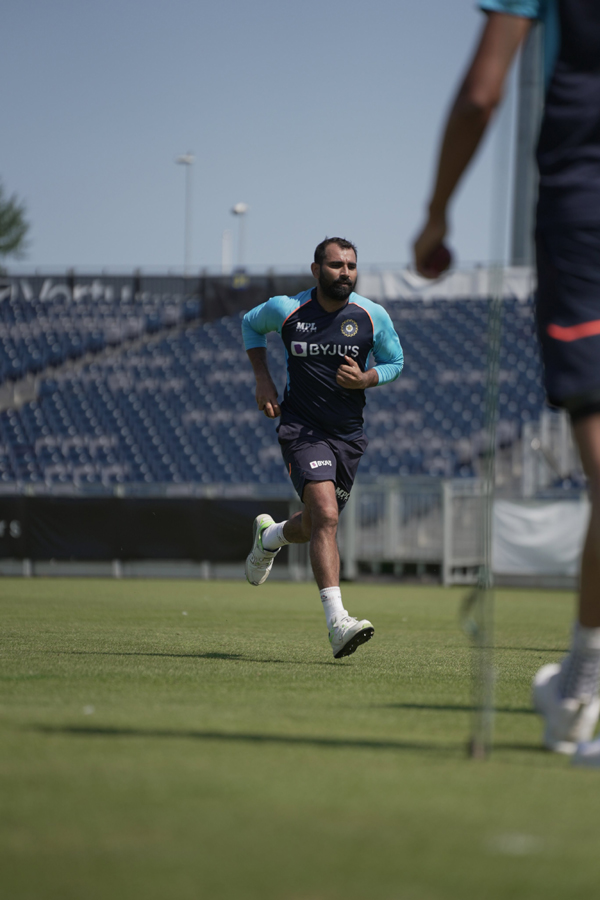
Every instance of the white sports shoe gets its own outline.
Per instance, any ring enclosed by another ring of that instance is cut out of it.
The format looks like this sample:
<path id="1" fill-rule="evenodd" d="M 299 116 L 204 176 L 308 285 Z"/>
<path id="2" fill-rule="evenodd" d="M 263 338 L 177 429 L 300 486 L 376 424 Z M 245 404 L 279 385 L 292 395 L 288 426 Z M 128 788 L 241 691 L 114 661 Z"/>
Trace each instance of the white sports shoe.
<path id="1" fill-rule="evenodd" d="M 557 664 L 549 664 L 542 667 L 537 673 L 533 682 L 533 704 L 536 711 L 545 718 L 544 744 L 547 748 L 556 752 L 570 755 L 576 753 L 578 743 L 588 742 L 592 738 L 600 712 L 600 698 L 596 696 L 589 698 L 560 698 L 558 685 L 561 666 Z"/>
<path id="2" fill-rule="evenodd" d="M 280 548 L 274 551 L 265 550 L 262 545 L 262 534 L 269 525 L 275 524 L 273 518 L 267 514 L 261 514 L 254 519 L 253 528 L 253 544 L 252 549 L 246 560 L 245 566 L 246 578 L 250 584 L 257 586 L 265 582 L 271 572 L 274 558 L 279 552 Z"/>
<path id="3" fill-rule="evenodd" d="M 332 626 L 329 632 L 329 639 L 332 649 L 334 658 L 338 659 L 352 654 L 362 644 L 370 640 L 374 634 L 374 628 L 368 620 L 359 620 L 348 615 L 332 621 Z"/>
<path id="4" fill-rule="evenodd" d="M 600 767 L 600 739 L 595 739 L 597 740 L 580 743 L 577 748 L 572 760 L 573 765 L 585 767 L 591 767 L 595 768 Z"/>

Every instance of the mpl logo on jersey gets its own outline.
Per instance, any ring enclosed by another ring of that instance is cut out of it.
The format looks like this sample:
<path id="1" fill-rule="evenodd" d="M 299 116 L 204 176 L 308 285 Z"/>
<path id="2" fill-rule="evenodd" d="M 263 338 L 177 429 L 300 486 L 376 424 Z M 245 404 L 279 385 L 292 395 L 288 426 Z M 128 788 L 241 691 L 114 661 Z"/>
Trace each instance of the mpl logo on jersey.
<path id="1" fill-rule="evenodd" d="M 318 468 L 324 466 L 332 466 L 332 460 L 318 460 L 316 461 L 310 461 L 309 465 L 313 469 Z"/>
<path id="2" fill-rule="evenodd" d="M 302 333 L 307 334 L 317 333 L 317 324 L 313 322 L 296 322 L 296 330 Z"/>

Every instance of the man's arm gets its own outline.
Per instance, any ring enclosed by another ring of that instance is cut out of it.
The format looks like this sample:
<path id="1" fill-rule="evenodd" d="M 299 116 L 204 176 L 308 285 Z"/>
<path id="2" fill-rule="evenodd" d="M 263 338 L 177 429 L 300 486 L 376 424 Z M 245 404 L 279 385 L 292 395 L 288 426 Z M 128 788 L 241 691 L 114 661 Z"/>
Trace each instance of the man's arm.
<path id="1" fill-rule="evenodd" d="M 247 354 L 252 365 L 256 381 L 256 399 L 259 410 L 263 411 L 267 417 L 272 418 L 280 416 L 281 412 L 280 407 L 277 401 L 278 393 L 270 373 L 268 366 L 266 349 L 258 347 L 247 350 Z"/>
<path id="2" fill-rule="evenodd" d="M 336 380 L 340 386 L 350 389 L 364 389 L 387 383 L 396 379 L 402 370 L 404 360 L 401 344 L 390 317 L 386 310 L 381 306 L 362 297 L 357 304 L 367 311 L 373 324 L 374 331 L 372 352 L 375 364 L 372 368 L 362 372 L 356 360 L 350 357 L 345 357 L 344 362 L 337 371 Z"/>
<path id="3" fill-rule="evenodd" d="M 254 308 L 245 314 L 242 321 L 242 333 L 244 345 L 253 368 L 256 380 L 256 397 L 258 408 L 271 418 L 279 416 L 281 411 L 277 399 L 277 390 L 269 371 L 267 359 L 267 345 L 266 334 L 272 332 L 281 332 L 281 327 L 286 318 L 301 302 L 297 297 L 277 296 Z"/>
<path id="4" fill-rule="evenodd" d="M 441 145 L 433 193 L 429 203 L 427 220 L 413 246 L 415 266 L 423 275 L 428 275 L 424 264 L 429 256 L 442 242 L 447 232 L 447 206 L 459 181 L 477 149 L 495 109 L 501 101 L 505 80 L 516 52 L 528 33 L 532 20 L 521 16 L 491 11 L 483 28 L 479 43 L 449 115 Z"/>

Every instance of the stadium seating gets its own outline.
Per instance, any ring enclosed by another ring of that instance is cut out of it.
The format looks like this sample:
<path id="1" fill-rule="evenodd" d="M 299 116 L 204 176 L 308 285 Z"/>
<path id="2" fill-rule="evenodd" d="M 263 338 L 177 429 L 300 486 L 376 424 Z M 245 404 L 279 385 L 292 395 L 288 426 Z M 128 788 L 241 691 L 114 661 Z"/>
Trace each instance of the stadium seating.
<path id="1" fill-rule="evenodd" d="M 42 379 L 38 401 L 0 414 L 0 483 L 71 485 L 84 488 L 111 489 L 120 484 L 173 485 L 189 483 L 286 485 L 287 479 L 276 442 L 275 425 L 254 408 L 252 373 L 241 343 L 239 315 L 184 329 L 132 349 L 122 349 L 75 369 Z M 466 299 L 426 302 L 410 300 L 388 306 L 405 350 L 405 371 L 394 383 L 368 391 L 366 421 L 370 445 L 361 467 L 362 476 L 402 475 L 473 476 L 483 443 L 486 354 L 486 302 Z M 34 304 L 2 303 L 3 379 L 24 371 L 40 371 L 48 365 L 109 344 L 124 334 L 139 334 L 198 314 L 189 303 L 175 310 L 142 300 L 126 309 L 115 304 L 61 304 L 34 314 Z M 508 445 L 519 437 L 523 423 L 539 416 L 544 404 L 533 326 L 532 303 L 507 300 L 505 308 L 500 374 L 499 440 Z M 284 353 L 278 337 L 268 338 L 272 369 L 279 386 L 285 384 Z"/>
<path id="2" fill-rule="evenodd" d="M 93 282 L 91 288 L 76 290 L 74 296 L 62 290 L 51 291 L 45 297 L 8 293 L 0 302 L 0 384 L 7 380 L 18 380 L 29 374 L 37 374 L 50 366 L 60 365 L 69 360 L 74 360 L 90 352 L 94 353 L 129 339 L 153 333 L 163 328 L 198 318 L 199 312 L 199 298 L 186 299 L 146 292 L 118 294 L 108 291 L 96 291 Z"/>

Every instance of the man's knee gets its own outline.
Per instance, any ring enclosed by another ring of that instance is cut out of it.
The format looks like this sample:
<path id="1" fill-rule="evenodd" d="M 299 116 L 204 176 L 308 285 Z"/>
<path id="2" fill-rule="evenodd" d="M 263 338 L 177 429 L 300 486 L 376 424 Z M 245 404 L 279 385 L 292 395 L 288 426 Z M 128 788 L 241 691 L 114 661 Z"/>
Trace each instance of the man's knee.
<path id="1" fill-rule="evenodd" d="M 588 479 L 588 483 L 592 504 L 596 507 L 600 501 L 600 413 L 596 413 L 573 422 L 573 430 L 580 453 L 583 468 Z"/>
<path id="2" fill-rule="evenodd" d="M 333 497 L 327 496 L 321 496 L 316 503 L 312 505 L 311 510 L 312 532 L 319 531 L 336 531 L 338 524 L 339 515 L 337 502 L 333 493 Z"/>
<path id="3" fill-rule="evenodd" d="M 312 536 L 317 531 L 336 531 L 339 517 L 338 507 L 333 482 L 318 482 L 306 487 L 304 500 L 309 513 Z"/>
<path id="4" fill-rule="evenodd" d="M 337 506 L 333 508 L 327 507 L 320 508 L 317 514 L 313 513 L 313 517 L 312 532 L 319 531 L 336 531 L 338 524 L 338 512 Z"/>

